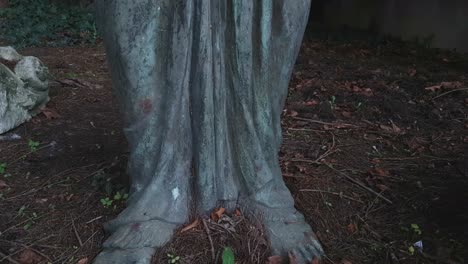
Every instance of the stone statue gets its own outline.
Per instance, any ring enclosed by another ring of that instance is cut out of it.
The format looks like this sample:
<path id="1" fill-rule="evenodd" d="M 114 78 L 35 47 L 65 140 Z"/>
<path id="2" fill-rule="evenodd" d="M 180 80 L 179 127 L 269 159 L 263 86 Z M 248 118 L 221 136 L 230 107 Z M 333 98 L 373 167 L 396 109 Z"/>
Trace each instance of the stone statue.
<path id="1" fill-rule="evenodd" d="M 306 263 L 323 254 L 321 247 L 302 214 L 294 208 L 294 201 L 282 178 L 278 160 L 281 137 L 280 117 L 287 94 L 289 80 L 307 22 L 310 0 L 144 0 L 134 1 L 98 0 L 96 4 L 98 23 L 104 39 L 114 87 L 126 124 L 125 133 L 131 148 L 128 169 L 132 184 L 127 208 L 115 219 L 106 224 L 105 229 L 111 234 L 104 244 L 104 250 L 95 258 L 95 263 L 150 263 L 154 250 L 168 242 L 176 229 L 188 221 L 192 207 L 200 215 L 207 214 L 220 205 L 228 209 L 242 208 L 244 214 L 261 217 L 275 255 L 293 255 L 299 263 Z"/>
<path id="2" fill-rule="evenodd" d="M 15 51 L 12 47 L 0 47 L 0 59 L 17 63 L 13 71 L 0 62 L 0 134 L 4 133 L 27 121 L 33 116 L 40 112 L 40 109 L 45 106 L 49 99 L 48 94 L 48 80 L 49 76 L 47 67 L 43 65 L 38 58 L 30 56 L 22 56 Z"/>

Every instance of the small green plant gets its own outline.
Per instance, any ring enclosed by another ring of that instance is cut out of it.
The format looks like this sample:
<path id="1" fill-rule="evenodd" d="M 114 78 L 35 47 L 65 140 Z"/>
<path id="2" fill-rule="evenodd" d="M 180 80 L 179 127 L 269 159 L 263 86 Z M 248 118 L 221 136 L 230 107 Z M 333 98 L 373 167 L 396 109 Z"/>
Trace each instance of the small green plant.
<path id="1" fill-rule="evenodd" d="M 107 198 L 102 198 L 100 201 L 102 205 L 106 208 L 108 208 L 114 205 L 113 208 L 115 209 L 117 208 L 117 204 L 116 203 L 120 201 L 123 202 L 128 199 L 128 194 L 126 193 L 122 194 L 121 192 L 117 192 L 113 197 L 114 198 L 105 197 Z"/>
<path id="2" fill-rule="evenodd" d="M 370 245 L 370 249 L 374 251 L 381 251 L 381 249 L 382 249 L 380 245 L 375 243 L 373 243 Z"/>
<path id="3" fill-rule="evenodd" d="M 174 254 L 167 254 L 168 259 L 168 263 L 170 264 L 174 264 L 179 262 L 181 258 L 179 258 L 181 257 Z"/>
<path id="4" fill-rule="evenodd" d="M 360 111 L 362 107 L 362 102 L 359 102 L 355 105 L 356 111 Z"/>
<path id="5" fill-rule="evenodd" d="M 22 205 L 18 211 L 18 216 L 23 217 L 25 214 L 25 212 L 24 212 L 26 208 L 24 205 L 23 206 Z"/>
<path id="6" fill-rule="evenodd" d="M 329 101 L 328 101 L 332 109 L 334 109 L 336 106 L 336 98 L 333 94 L 333 96 L 331 96 Z"/>
<path id="7" fill-rule="evenodd" d="M 18 47 L 45 45 L 65 45 L 85 43 L 94 43 L 97 37 L 97 32 L 92 13 L 79 7 L 72 7 L 61 4 L 53 3 L 48 0 L 9 0 L 9 7 L 0 9 L 0 29 L 2 38 Z"/>
<path id="8" fill-rule="evenodd" d="M 235 256 L 233 251 L 231 247 L 225 247 L 222 254 L 222 264 L 235 264 Z"/>
<path id="9" fill-rule="evenodd" d="M 422 234 L 422 230 L 420 228 L 418 224 L 411 224 L 411 229 L 414 230 L 412 231 L 418 235 L 421 235 Z"/>
<path id="10" fill-rule="evenodd" d="M 410 255 L 414 255 L 415 251 L 415 248 L 413 246 L 409 246 L 411 247 L 408 247 L 408 251 Z"/>
<path id="11" fill-rule="evenodd" d="M 40 144 L 40 142 L 36 141 L 30 139 L 28 142 L 28 146 L 31 152 L 33 152 L 37 151 L 38 148 Z"/>
<path id="12" fill-rule="evenodd" d="M 0 174 L 4 174 L 5 173 L 7 168 L 7 164 L 3 162 L 0 162 Z"/>
<path id="13" fill-rule="evenodd" d="M 67 73 L 65 76 L 68 78 L 73 79 L 78 77 L 79 76 L 75 73 Z"/>
<path id="14" fill-rule="evenodd" d="M 104 198 L 103 197 L 100 201 L 102 205 L 106 208 L 108 208 L 112 205 L 113 201 L 113 200 L 108 197 Z"/>
<path id="15" fill-rule="evenodd" d="M 128 199 L 128 194 L 126 193 L 122 194 L 119 192 L 117 192 L 114 196 L 113 198 L 115 201 L 126 200 Z"/>
<path id="16" fill-rule="evenodd" d="M 23 227 L 24 230 L 28 230 L 32 225 L 36 223 L 36 221 L 38 218 L 38 216 L 36 212 L 34 212 L 30 215 L 32 216 L 28 219 Z M 23 216 L 27 216 L 26 215 L 24 212 L 25 207 L 23 205 L 20 209 L 21 213 L 19 211 L 19 215 Z"/>

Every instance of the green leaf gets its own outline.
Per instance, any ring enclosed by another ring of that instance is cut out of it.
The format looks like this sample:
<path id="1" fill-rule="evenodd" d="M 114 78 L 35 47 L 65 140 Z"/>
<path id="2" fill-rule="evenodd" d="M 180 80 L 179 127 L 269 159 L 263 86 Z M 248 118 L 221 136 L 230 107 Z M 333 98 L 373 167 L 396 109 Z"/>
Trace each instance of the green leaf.
<path id="1" fill-rule="evenodd" d="M 31 151 L 34 152 L 35 152 L 40 144 L 38 141 L 34 141 L 30 139 L 28 142 L 28 145 Z M 34 38 L 32 38 L 33 40 L 34 42 Z"/>
<path id="2" fill-rule="evenodd" d="M 235 264 L 235 258 L 234 253 L 231 247 L 225 247 L 223 251 L 222 258 L 222 264 Z"/>
<path id="3" fill-rule="evenodd" d="M 0 174 L 4 174 L 6 170 L 7 166 L 7 164 L 5 163 L 0 163 Z"/>
<path id="4" fill-rule="evenodd" d="M 421 235 L 422 233 L 421 229 L 420 229 L 419 225 L 415 224 L 411 224 L 411 227 L 416 234 Z"/>
<path id="5" fill-rule="evenodd" d="M 24 212 L 26 208 L 24 205 L 18 210 L 18 215 L 20 216 L 24 215 Z"/>
<path id="6" fill-rule="evenodd" d="M 408 252 L 411 254 L 409 255 L 413 255 L 415 251 L 415 248 L 412 246 L 411 245 L 408 249 Z"/>
<path id="7" fill-rule="evenodd" d="M 121 196 L 120 192 L 117 192 L 114 196 L 114 200 L 118 201 L 122 199 L 122 194 Z"/>

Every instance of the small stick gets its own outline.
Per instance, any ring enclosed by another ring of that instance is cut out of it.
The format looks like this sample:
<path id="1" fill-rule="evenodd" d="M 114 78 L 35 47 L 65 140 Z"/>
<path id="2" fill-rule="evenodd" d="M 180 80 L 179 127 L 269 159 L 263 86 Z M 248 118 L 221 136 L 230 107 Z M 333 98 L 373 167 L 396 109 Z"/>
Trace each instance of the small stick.
<path id="1" fill-rule="evenodd" d="M 321 130 L 317 130 L 305 128 L 287 128 L 287 130 L 296 131 L 311 132 L 319 132 L 323 133 L 325 131 Z"/>
<path id="2" fill-rule="evenodd" d="M 89 224 L 102 218 L 104 216 L 99 216 L 97 217 L 92 219 L 85 223 L 85 224 Z"/>
<path id="3" fill-rule="evenodd" d="M 341 123 L 335 123 L 325 122 L 317 120 L 315 120 L 307 118 L 298 117 L 294 117 L 292 118 L 298 120 L 302 121 L 306 121 L 311 123 L 315 123 L 325 125 L 333 126 Z M 350 127 L 354 127 L 356 128 L 357 126 L 350 124 L 346 123 L 342 123 L 342 125 L 348 126 Z"/>
<path id="4" fill-rule="evenodd" d="M 323 163 L 316 161 L 304 159 L 291 159 L 291 161 L 296 162 L 303 162 L 313 164 L 320 165 Z"/>
<path id="5" fill-rule="evenodd" d="M 434 97 L 434 98 L 431 99 L 434 100 L 445 95 L 449 94 L 453 92 L 465 90 L 468 90 L 468 88 L 461 88 L 457 89 L 451 90 L 447 92 L 445 92 L 439 95 Z"/>
<path id="6" fill-rule="evenodd" d="M 212 260 L 215 261 L 215 253 L 214 246 L 211 236 L 209 229 L 206 223 L 205 219 L 202 219 L 203 224 L 205 228 L 206 233 L 207 233 L 211 248 L 212 256 Z"/>
<path id="7" fill-rule="evenodd" d="M 351 197 L 343 194 L 341 193 L 334 192 L 321 190 L 313 189 L 301 189 L 300 192 L 313 192 L 326 193 L 336 195 L 341 197 L 344 198 L 355 201 L 360 203 L 364 203 L 364 202 Z"/>
<path id="8" fill-rule="evenodd" d="M 335 137 L 333 133 L 329 133 L 332 135 L 332 146 L 323 154 L 314 161 L 321 163 L 320 162 L 321 160 L 330 155 L 336 151 L 335 148 L 336 144 L 335 141 Z"/>
<path id="9" fill-rule="evenodd" d="M 298 120 L 302 121 L 306 121 L 311 123 L 315 123 L 325 125 L 334 125 L 333 123 L 325 122 L 317 120 L 315 120 L 307 118 L 298 117 L 294 117 L 292 118 Z"/>
<path id="10" fill-rule="evenodd" d="M 54 141 L 50 143 L 45 145 L 38 148 L 33 151 L 30 151 L 23 155 L 18 158 L 17 158 L 11 162 L 9 162 L 10 165 L 15 163 L 31 154 L 39 151 L 46 148 L 51 147 L 57 144 Z"/>
<path id="11" fill-rule="evenodd" d="M 365 185 L 359 181 L 340 171 L 334 168 L 328 164 L 326 164 L 329 168 L 337 172 L 344 177 L 365 190 L 375 195 L 380 198 L 386 202 L 390 204 L 393 204 L 393 202 L 387 198 L 382 195 L 383 194 L 378 193 Z"/>
<path id="12" fill-rule="evenodd" d="M 0 261 L 5 260 L 5 259 L 9 261 L 10 263 L 17 264 L 21 264 L 15 260 L 14 259 L 9 256 L 11 255 L 7 255 L 1 252 L 0 253 L 0 257 L 2 257 L 2 259 L 0 259 Z"/>
<path id="13" fill-rule="evenodd" d="M 78 233 L 75 225 L 74 222 L 73 218 L 71 218 L 71 221 L 74 232 L 77 239 L 79 243 L 80 247 L 84 246 L 83 245 L 83 243 Z"/>

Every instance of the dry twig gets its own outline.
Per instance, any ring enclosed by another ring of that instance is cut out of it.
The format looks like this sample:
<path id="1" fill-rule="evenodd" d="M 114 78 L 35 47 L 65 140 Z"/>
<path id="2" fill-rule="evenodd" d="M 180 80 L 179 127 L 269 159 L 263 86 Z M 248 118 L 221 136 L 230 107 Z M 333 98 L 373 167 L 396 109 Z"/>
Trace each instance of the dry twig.
<path id="1" fill-rule="evenodd" d="M 0 261 L 7 260 L 11 263 L 16 264 L 21 264 L 15 260 L 9 255 L 3 254 L 5 253 L 0 252 L 0 257 L 1 257 Z"/>
<path id="2" fill-rule="evenodd" d="M 344 198 L 355 201 L 360 203 L 364 203 L 363 201 L 359 200 L 343 194 L 341 193 L 334 192 L 321 190 L 313 189 L 301 189 L 298 191 L 303 192 L 313 192 L 326 193 L 334 195 L 340 196 L 340 198 Z"/>
<path id="3" fill-rule="evenodd" d="M 434 100 L 441 97 L 451 93 L 453 92 L 465 90 L 468 90 L 468 88 L 458 88 L 460 89 L 456 89 L 445 92 L 439 95 L 434 97 L 434 98 L 431 99 Z"/>
<path id="4" fill-rule="evenodd" d="M 81 239 L 81 238 L 78 233 L 75 225 L 74 222 L 73 218 L 71 218 L 71 221 L 74 233 L 79 243 L 80 247 L 84 246 L 83 245 L 83 243 Z"/>
<path id="5" fill-rule="evenodd" d="M 202 219 L 203 224 L 205 228 L 205 230 L 207 234 L 210 244 L 211 248 L 212 256 L 213 263 L 214 262 L 216 257 L 215 254 L 214 246 L 212 238 L 207 224 L 205 219 Z"/>
<path id="6" fill-rule="evenodd" d="M 380 193 L 378 193 L 365 185 L 359 181 L 351 177 L 345 173 L 332 167 L 331 165 L 327 164 L 326 164 L 329 168 L 333 170 L 353 183 L 357 185 L 367 191 L 375 195 L 380 198 L 386 202 L 390 204 L 393 204 L 393 202 L 389 199 L 385 197 Z"/>

